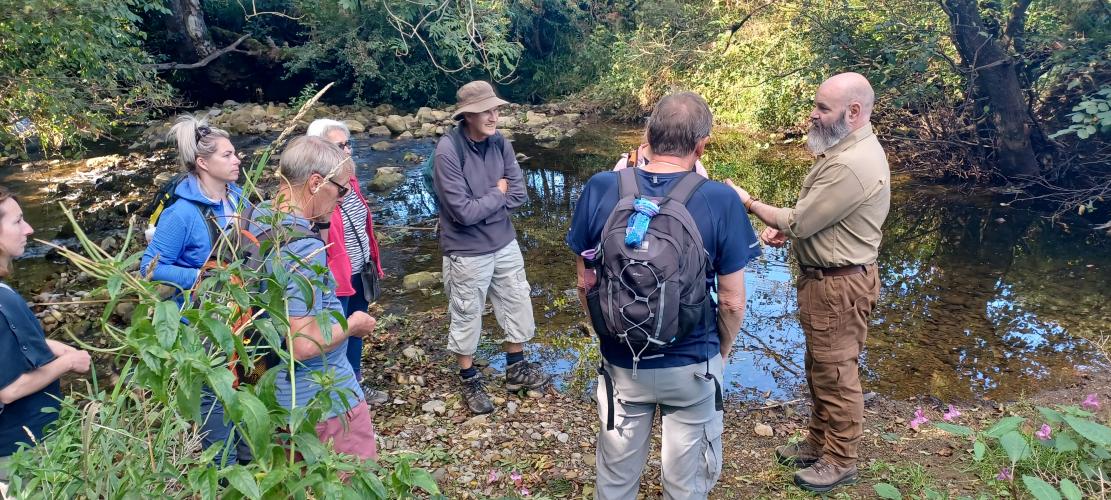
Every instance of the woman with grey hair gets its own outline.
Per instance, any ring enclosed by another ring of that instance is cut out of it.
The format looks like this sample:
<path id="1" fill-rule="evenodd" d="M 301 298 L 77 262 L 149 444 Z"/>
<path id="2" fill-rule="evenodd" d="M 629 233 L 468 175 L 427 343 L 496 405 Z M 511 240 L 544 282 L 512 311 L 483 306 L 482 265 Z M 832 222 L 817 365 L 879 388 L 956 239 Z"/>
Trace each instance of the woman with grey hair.
<path id="1" fill-rule="evenodd" d="M 382 270 L 378 243 L 374 234 L 373 217 L 356 177 L 352 175 L 348 180 L 340 182 L 350 187 L 350 193 L 342 198 L 333 212 L 328 227 L 328 241 L 336 243 L 327 248 L 328 265 L 337 280 L 336 291 L 347 317 L 357 311 L 367 311 L 369 305 L 380 297 L 379 281 L 384 275 Z M 349 128 L 342 122 L 330 119 L 316 119 L 309 126 L 306 135 L 320 137 L 338 146 L 350 157 L 352 151 Z M 362 380 L 362 363 L 363 341 L 360 337 L 349 340 L 347 356 L 358 380 Z M 367 400 L 372 406 L 384 403 L 388 400 L 388 393 L 368 388 Z"/>
<path id="2" fill-rule="evenodd" d="M 279 163 L 280 185 L 274 201 L 260 204 L 247 229 L 258 238 L 274 233 L 270 224 L 279 224 L 291 232 L 305 236 L 292 238 L 281 247 L 282 256 L 266 258 L 266 271 L 273 273 L 275 266 L 281 265 L 289 274 L 296 273 L 310 282 L 324 284 L 303 290 L 298 279 L 289 279 L 285 286 L 288 320 L 293 336 L 292 344 L 285 346 L 295 361 L 292 381 L 287 364 L 280 364 L 274 381 L 276 398 L 284 408 L 305 407 L 324 389 L 317 373 L 332 373 L 330 391 L 324 398 L 329 402 L 321 421 L 315 423 L 316 434 L 322 442 L 332 441 L 336 451 L 367 459 L 377 458 L 369 408 L 347 356 L 349 340 L 372 334 L 377 320 L 364 311 L 355 311 L 348 317 L 346 330 L 335 316 L 344 311 L 335 292 L 337 275 L 331 272 L 316 272 L 326 265 L 325 242 L 318 237 L 320 226 L 330 220 L 335 207 L 351 188 L 339 181 L 353 177 L 353 167 L 349 156 L 335 145 L 320 137 L 302 136 L 292 140 L 283 152 Z"/>

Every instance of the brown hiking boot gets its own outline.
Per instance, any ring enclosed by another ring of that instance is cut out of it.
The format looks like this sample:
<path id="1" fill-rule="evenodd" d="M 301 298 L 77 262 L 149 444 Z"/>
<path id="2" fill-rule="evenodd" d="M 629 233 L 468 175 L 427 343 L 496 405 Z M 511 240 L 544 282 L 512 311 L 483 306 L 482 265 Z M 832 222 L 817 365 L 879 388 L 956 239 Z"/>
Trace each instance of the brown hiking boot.
<path id="1" fill-rule="evenodd" d="M 827 458 L 822 458 L 809 467 L 798 471 L 794 475 L 794 482 L 798 487 L 811 492 L 822 493 L 829 492 L 837 486 L 855 484 L 858 479 L 856 465 L 845 467 L 834 464 Z"/>
<path id="2" fill-rule="evenodd" d="M 525 361 L 520 361 L 506 367 L 505 382 L 507 391 L 511 392 L 515 392 L 521 389 L 540 389 L 547 385 L 550 381 L 550 376 L 544 374 L 538 363 L 532 363 Z"/>
<path id="3" fill-rule="evenodd" d="M 823 451 L 817 448 L 808 441 L 804 441 L 780 446 L 775 449 L 775 455 L 778 462 L 783 465 L 801 468 L 808 467 L 818 461 Z"/>
<path id="4" fill-rule="evenodd" d="M 485 381 L 480 371 L 470 378 L 465 379 L 461 378 L 463 400 L 468 408 L 472 413 L 477 415 L 490 413 L 494 411 L 494 407 L 485 390 Z"/>

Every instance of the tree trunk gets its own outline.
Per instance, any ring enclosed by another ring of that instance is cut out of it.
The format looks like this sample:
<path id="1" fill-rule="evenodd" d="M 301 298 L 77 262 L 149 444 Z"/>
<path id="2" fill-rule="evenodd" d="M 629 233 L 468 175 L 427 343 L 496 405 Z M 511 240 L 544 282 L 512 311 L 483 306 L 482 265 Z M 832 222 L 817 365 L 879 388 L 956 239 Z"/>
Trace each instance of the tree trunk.
<path id="1" fill-rule="evenodd" d="M 182 45 L 179 49 L 179 54 L 183 60 L 189 62 L 200 60 L 218 50 L 213 42 L 205 21 L 203 11 L 200 0 L 170 0 L 168 4 L 171 12 L 172 21 L 168 22 L 168 27 L 176 36 Z"/>
<path id="2" fill-rule="evenodd" d="M 943 0 L 943 6 L 950 20 L 953 40 L 961 56 L 962 64 L 970 70 L 970 77 L 975 79 L 978 97 L 985 97 L 989 105 L 991 122 L 995 132 L 995 148 L 998 154 L 999 171 L 1006 177 L 1038 175 L 1040 168 L 1031 143 L 1031 133 L 1037 128 L 1030 120 L 1032 114 L 1025 99 L 1019 80 L 1014 60 L 1007 54 L 997 38 L 991 36 L 981 17 L 975 0 Z"/>

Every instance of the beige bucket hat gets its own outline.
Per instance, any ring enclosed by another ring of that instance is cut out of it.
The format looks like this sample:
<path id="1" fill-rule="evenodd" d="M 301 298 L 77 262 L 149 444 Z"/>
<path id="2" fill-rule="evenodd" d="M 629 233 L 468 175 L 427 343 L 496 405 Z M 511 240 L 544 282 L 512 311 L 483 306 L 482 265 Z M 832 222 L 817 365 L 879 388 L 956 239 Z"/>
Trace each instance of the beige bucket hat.
<path id="1" fill-rule="evenodd" d="M 457 120 L 461 117 L 463 113 L 480 113 L 501 105 L 508 104 L 508 102 L 498 97 L 490 83 L 483 81 L 472 81 L 462 86 L 457 92 L 457 108 L 452 115 L 452 120 Z"/>

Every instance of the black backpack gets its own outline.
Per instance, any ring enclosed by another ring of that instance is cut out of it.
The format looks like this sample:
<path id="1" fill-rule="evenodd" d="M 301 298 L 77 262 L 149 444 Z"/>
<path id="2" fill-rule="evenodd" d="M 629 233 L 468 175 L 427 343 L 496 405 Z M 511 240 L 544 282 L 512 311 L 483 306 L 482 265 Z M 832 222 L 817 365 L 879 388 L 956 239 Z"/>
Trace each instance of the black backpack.
<path id="1" fill-rule="evenodd" d="M 616 339 L 630 348 L 635 368 L 645 353 L 656 354 L 686 336 L 712 317 L 712 303 L 707 285 L 708 258 L 700 232 L 685 205 L 706 179 L 693 172 L 682 177 L 664 198 L 648 198 L 658 204 L 661 210 L 651 220 L 641 246 L 633 248 L 625 244 L 628 221 L 635 214 L 634 201 L 641 196 L 636 177 L 637 168 L 627 168 L 618 172 L 620 199 L 604 225 L 599 249 L 590 265 L 597 270 L 598 283 L 587 295 L 592 325 L 598 335 Z"/>

